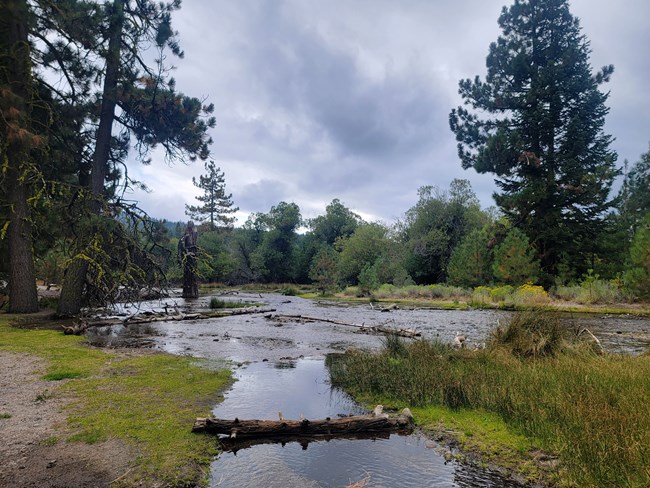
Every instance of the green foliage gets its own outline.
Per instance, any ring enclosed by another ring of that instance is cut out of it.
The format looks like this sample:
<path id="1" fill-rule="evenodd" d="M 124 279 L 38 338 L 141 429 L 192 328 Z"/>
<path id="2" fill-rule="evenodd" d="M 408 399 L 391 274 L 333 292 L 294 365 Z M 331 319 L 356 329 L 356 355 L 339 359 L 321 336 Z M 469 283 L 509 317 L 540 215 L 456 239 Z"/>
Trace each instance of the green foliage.
<path id="1" fill-rule="evenodd" d="M 351 236 L 363 221 L 360 216 L 356 214 L 342 204 L 338 199 L 335 199 L 326 207 L 325 214 L 309 220 L 308 224 L 312 233 L 318 242 L 333 246 L 337 239 Z"/>
<path id="2" fill-rule="evenodd" d="M 281 202 L 276 206 L 272 207 L 268 214 L 259 214 L 254 217 L 255 222 L 250 224 L 252 228 L 257 227 L 261 230 L 269 229 L 260 233 L 261 239 L 259 245 L 249 254 L 251 270 L 265 282 L 290 282 L 294 280 L 295 274 L 295 256 L 297 235 L 296 230 L 301 223 L 300 208 L 294 203 Z"/>
<path id="3" fill-rule="evenodd" d="M 597 275 L 583 280 L 579 285 L 557 286 L 553 291 L 553 295 L 562 300 L 570 301 L 582 304 L 612 304 L 630 301 L 628 294 L 622 287 L 620 281 L 616 280 L 609 281 L 598 279 Z"/>
<path id="4" fill-rule="evenodd" d="M 487 59 L 487 74 L 484 81 L 478 77 L 460 81 L 459 90 L 466 106 L 451 110 L 450 126 L 458 142 L 458 152 L 463 168 L 472 168 L 481 173 L 494 173 L 500 191 L 495 194 L 496 203 L 506 216 L 525 232 L 537 249 L 546 282 L 556 273 L 561 254 L 565 254 L 579 273 L 584 272 L 594 252 L 598 252 L 604 214 L 612 203 L 608 197 L 613 180 L 619 173 L 614 164 L 617 155 L 609 149 L 612 137 L 603 133 L 608 94 L 599 91 L 599 85 L 609 80 L 614 66 L 606 66 L 593 75 L 589 62 L 590 44 L 581 32 L 578 20 L 570 14 L 568 0 L 539 1 L 533 0 L 518 0 L 510 8 L 504 8 L 499 19 L 502 35 L 491 45 Z"/>
<path id="5" fill-rule="evenodd" d="M 368 223 L 359 226 L 352 236 L 338 239 L 334 247 L 339 251 L 338 266 L 338 272 L 341 283 L 346 284 L 357 284 L 361 274 L 365 268 L 368 279 L 372 273 L 377 273 L 377 269 L 371 270 L 377 261 L 388 252 L 391 244 L 387 236 L 387 229 L 379 223 Z"/>
<path id="6" fill-rule="evenodd" d="M 511 228 L 503 242 L 497 246 L 494 252 L 494 259 L 493 270 L 495 278 L 501 282 L 513 285 L 520 285 L 527 282 L 536 282 L 539 275 L 539 264 L 525 234 L 516 228 Z"/>
<path id="7" fill-rule="evenodd" d="M 283 287 L 280 291 L 282 295 L 287 296 L 294 296 L 298 295 L 298 291 L 295 287 L 289 286 Z"/>
<path id="8" fill-rule="evenodd" d="M 358 289 L 361 294 L 365 296 L 370 295 L 371 292 L 379 287 L 380 283 L 377 274 L 377 268 L 376 264 L 371 265 L 367 264 L 361 271 L 358 276 Z"/>
<path id="9" fill-rule="evenodd" d="M 65 243 L 63 240 L 59 240 L 47 251 L 43 257 L 36 260 L 36 270 L 37 276 L 47 284 L 56 283 L 61 283 L 65 269 L 65 266 L 67 258 L 65 252 Z"/>
<path id="10" fill-rule="evenodd" d="M 239 210 L 238 207 L 234 207 L 232 199 L 232 194 L 226 194 L 225 189 L 225 174 L 216 166 L 213 160 L 205 163 L 206 176 L 200 175 L 198 182 L 193 176 L 192 181 L 195 186 L 203 191 L 203 194 L 195 197 L 202 205 L 191 206 L 187 204 L 185 211 L 191 218 L 200 222 L 206 221 L 210 223 L 210 230 L 214 230 L 218 227 L 231 227 L 236 217 L 230 215 Z"/>
<path id="11" fill-rule="evenodd" d="M 419 199 L 415 206 L 407 211 L 403 222 L 398 224 L 399 237 L 404 247 L 404 267 L 417 284 L 445 282 L 448 263 L 452 252 L 469 232 L 484 225 L 488 218 L 482 211 L 468 181 L 456 179 L 451 182 L 449 193 L 430 186 L 421 187 L 418 191 Z"/>
<path id="12" fill-rule="evenodd" d="M 468 287 L 472 287 L 485 284 L 491 282 L 491 269 L 490 271 L 491 259 L 487 231 L 475 229 L 465 237 L 452 253 L 447 269 L 449 283 L 453 285 Z"/>
<path id="13" fill-rule="evenodd" d="M 643 219 L 650 211 L 650 193 L 647 188 L 650 188 L 650 150 L 641 155 L 640 160 L 635 163 L 626 174 L 622 189 L 619 196 L 620 200 L 619 210 L 626 230 L 635 232 Z"/>
<path id="14" fill-rule="evenodd" d="M 198 272 L 202 279 L 211 282 L 218 282 L 227 280 L 231 274 L 235 266 L 234 260 L 225 242 L 225 236 L 222 232 L 215 230 L 205 232 L 199 232 L 198 237 L 199 256 L 198 263 Z"/>
<path id="15" fill-rule="evenodd" d="M 626 285 L 634 294 L 640 298 L 646 299 L 650 298 L 650 212 L 648 212 L 643 220 L 640 224 L 634 237 L 630 251 L 630 264 L 625 276 L 625 281 Z"/>
<path id="16" fill-rule="evenodd" d="M 322 295 L 335 291 L 337 287 L 338 278 L 337 269 L 338 254 L 331 246 L 323 246 L 314 257 L 309 274 L 309 278 L 313 281 L 316 287 Z"/>

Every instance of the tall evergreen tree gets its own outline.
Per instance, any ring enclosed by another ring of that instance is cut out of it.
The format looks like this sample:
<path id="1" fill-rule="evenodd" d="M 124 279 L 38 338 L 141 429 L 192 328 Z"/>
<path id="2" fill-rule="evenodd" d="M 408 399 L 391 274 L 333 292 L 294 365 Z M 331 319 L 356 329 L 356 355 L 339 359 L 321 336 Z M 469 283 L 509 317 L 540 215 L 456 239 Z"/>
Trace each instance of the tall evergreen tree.
<path id="1" fill-rule="evenodd" d="M 650 150 L 640 156 L 642 157 L 634 164 L 626 175 L 620 197 L 620 213 L 626 225 L 628 231 L 635 232 L 639 224 L 650 210 Z"/>
<path id="2" fill-rule="evenodd" d="M 614 164 L 617 155 L 609 148 L 612 137 L 603 133 L 608 94 L 599 91 L 599 85 L 609 80 L 614 66 L 605 66 L 593 76 L 589 62 L 590 48 L 577 19 L 570 14 L 568 0 L 516 0 L 510 8 L 504 7 L 498 21 L 503 33 L 490 47 L 486 63 L 487 75 L 484 82 L 480 78 L 461 80 L 459 92 L 466 106 L 451 110 L 450 126 L 458 141 L 458 152 L 464 169 L 472 167 L 479 173 L 494 173 L 500 191 L 494 194 L 496 203 L 515 225 L 525 232 L 538 251 L 547 284 L 556 270 L 563 251 L 573 265 L 585 267 L 595 248 L 600 222 L 612 202 L 609 198 L 610 187 L 618 171 Z"/>
<path id="3" fill-rule="evenodd" d="M 216 229 L 218 222 L 223 227 L 231 227 L 236 218 L 230 215 L 234 213 L 240 209 L 234 206 L 232 199 L 232 194 L 226 194 L 225 189 L 225 176 L 218 166 L 216 168 L 214 161 L 205 162 L 206 175 L 200 175 L 198 181 L 193 176 L 192 181 L 195 186 L 203 190 L 203 194 L 195 197 L 202 205 L 191 206 L 186 204 L 186 214 L 196 221 L 200 222 L 209 221 L 212 230 Z"/>
<path id="4" fill-rule="evenodd" d="M 0 238 L 8 233 L 9 261 L 9 311 L 19 313 L 30 313 L 38 310 L 35 276 L 32 229 L 28 199 L 32 195 L 29 181 L 33 179 L 34 173 L 31 162 L 31 151 L 42 142 L 32 129 L 32 112 L 35 90 L 32 73 L 31 49 L 28 39 L 29 10 L 25 0 L 7 0 L 0 3 L 0 107 L 2 114 L 0 118 L 0 162 L 2 169 L 0 176 L 0 186 L 5 194 L 9 220 L 1 227 Z"/>

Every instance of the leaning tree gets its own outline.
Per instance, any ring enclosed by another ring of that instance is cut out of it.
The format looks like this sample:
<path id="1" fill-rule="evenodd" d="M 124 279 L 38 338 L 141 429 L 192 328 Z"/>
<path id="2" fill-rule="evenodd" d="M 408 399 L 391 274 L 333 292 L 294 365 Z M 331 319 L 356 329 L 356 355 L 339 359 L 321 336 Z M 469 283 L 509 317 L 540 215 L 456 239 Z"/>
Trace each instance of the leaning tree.
<path id="1" fill-rule="evenodd" d="M 513 224 L 523 230 L 536 247 L 547 282 L 557 271 L 557 265 L 564 260 L 583 271 L 597 250 L 599 224 L 612 204 L 609 194 L 613 180 L 618 174 L 615 164 L 616 154 L 610 149 L 611 137 L 603 132 L 608 94 L 599 91 L 599 85 L 609 80 L 614 66 L 606 66 L 594 74 L 589 63 L 590 47 L 577 19 L 570 13 L 568 0 L 516 0 L 512 6 L 503 8 L 499 21 L 503 34 L 490 46 L 485 81 L 478 78 L 461 80 L 458 88 L 465 105 L 450 111 L 450 126 L 457 139 L 459 156 L 465 169 L 474 168 L 478 173 L 494 173 L 498 190 L 494 195 L 496 203 Z"/>

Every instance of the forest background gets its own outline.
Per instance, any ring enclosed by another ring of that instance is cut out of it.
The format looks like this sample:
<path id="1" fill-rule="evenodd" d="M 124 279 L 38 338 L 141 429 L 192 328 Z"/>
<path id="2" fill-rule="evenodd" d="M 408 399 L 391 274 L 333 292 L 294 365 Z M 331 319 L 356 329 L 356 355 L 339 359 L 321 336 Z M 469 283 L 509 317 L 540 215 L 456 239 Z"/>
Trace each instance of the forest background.
<path id="1" fill-rule="evenodd" d="M 450 111 L 450 127 L 457 138 L 462 166 L 495 175 L 495 207 L 482 210 L 468 180 L 455 179 L 448 188 L 419 187 L 417 203 L 395 223 L 366 222 L 336 198 L 319 217 L 303 220 L 296 203 L 280 201 L 266 213 L 253 213 L 242 227 L 232 228 L 233 197 L 226 192 L 225 176 L 211 159 L 196 184 L 202 190 L 198 205 L 186 209 L 199 222 L 200 271 L 203 281 L 236 284 L 252 282 L 314 284 L 323 294 L 344 289 L 366 296 L 381 288 L 429 286 L 430 292 L 448 296 L 489 285 L 494 299 L 521 291 L 577 299 L 582 290 L 589 290 L 587 301 L 631 301 L 648 298 L 650 275 L 650 152 L 620 169 L 611 148 L 612 136 L 603 133 L 608 94 L 600 88 L 613 74 L 613 65 L 594 72 L 589 63 L 590 46 L 565 0 L 517 2 L 498 19 L 503 34 L 490 46 L 485 79 L 460 80 L 460 93 L 466 105 Z M 2 4 L 0 93 L 3 173 L 1 271 L 7 275 L 12 312 L 37 311 L 36 279 L 64 285 L 58 307 L 60 315 L 77 313 L 81 307 L 136 296 L 144 287 L 159 288 L 181 277 L 176 247 L 184 225 L 152 219 L 125 197 L 126 189 L 146 185 L 128 176 L 132 159 L 150 164 L 154 148 L 173 161 L 209 160 L 214 106 L 178 91 L 166 56 L 184 56 L 170 21 L 181 2 L 44 2 L 9 1 Z M 624 184 L 616 195 L 612 190 L 613 181 L 622 175 Z"/>

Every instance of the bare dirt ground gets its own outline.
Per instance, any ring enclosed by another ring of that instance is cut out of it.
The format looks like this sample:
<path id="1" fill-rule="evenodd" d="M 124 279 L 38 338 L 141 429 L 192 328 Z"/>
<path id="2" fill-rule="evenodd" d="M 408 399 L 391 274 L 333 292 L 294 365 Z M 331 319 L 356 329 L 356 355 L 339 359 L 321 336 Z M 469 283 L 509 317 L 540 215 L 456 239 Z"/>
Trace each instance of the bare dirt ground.
<path id="1" fill-rule="evenodd" d="M 17 354 L 0 351 L 0 487 L 43 487 L 47 488 L 90 487 L 106 487 L 129 471 L 129 460 L 133 459 L 134 454 L 130 448 L 115 439 L 91 445 L 79 443 L 68 443 L 65 439 L 68 434 L 66 416 L 61 409 L 72 401 L 60 392 L 60 383 L 42 380 L 44 364 L 40 359 L 26 354 Z"/>

